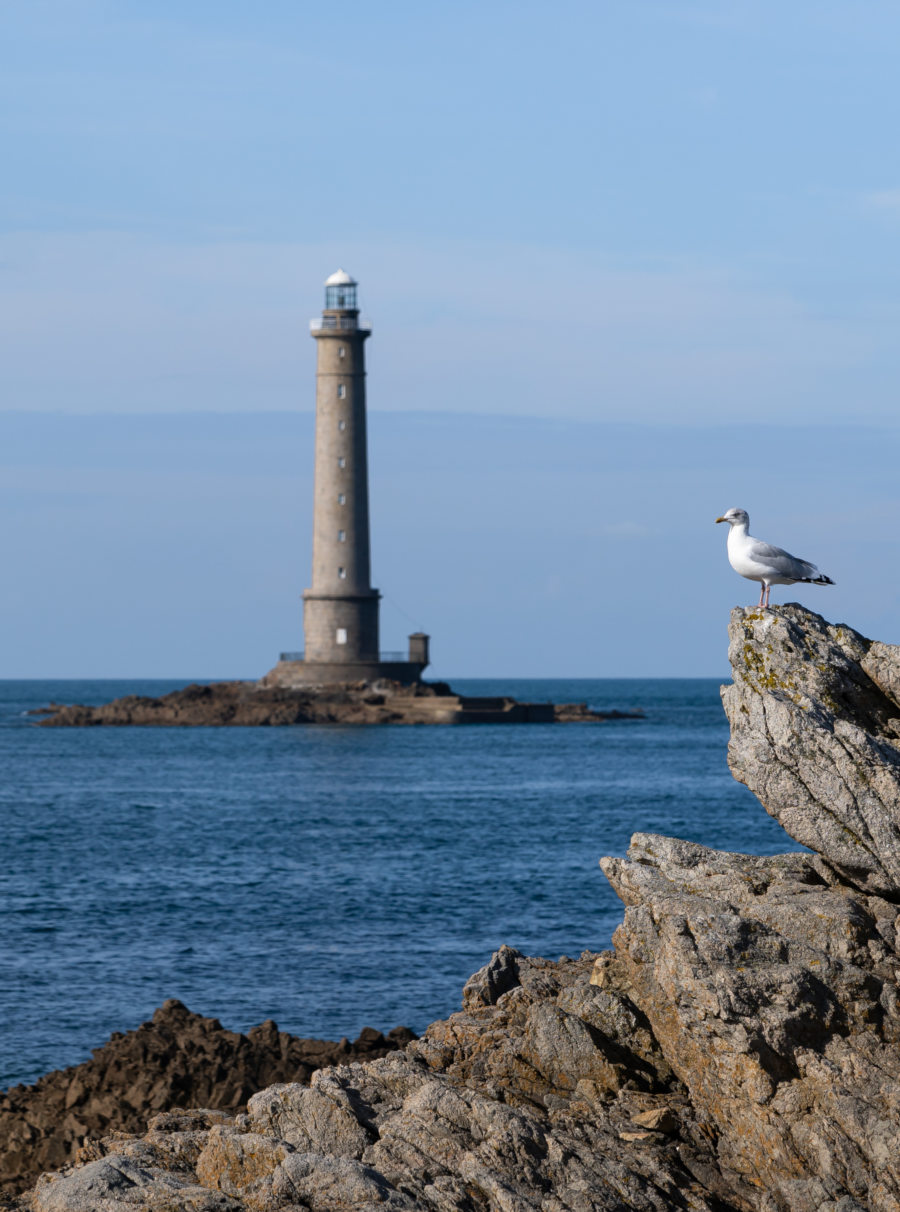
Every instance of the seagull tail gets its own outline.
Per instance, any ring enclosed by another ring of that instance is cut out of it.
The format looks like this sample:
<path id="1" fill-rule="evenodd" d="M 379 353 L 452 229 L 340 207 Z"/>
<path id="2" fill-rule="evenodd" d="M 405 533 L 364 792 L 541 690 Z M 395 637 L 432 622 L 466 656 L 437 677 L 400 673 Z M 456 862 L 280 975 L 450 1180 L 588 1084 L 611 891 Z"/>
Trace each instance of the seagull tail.
<path id="1" fill-rule="evenodd" d="M 831 578 L 824 574 L 821 573 L 814 577 L 803 578 L 804 583 L 808 583 L 818 585 L 834 585 L 835 583 Z"/>

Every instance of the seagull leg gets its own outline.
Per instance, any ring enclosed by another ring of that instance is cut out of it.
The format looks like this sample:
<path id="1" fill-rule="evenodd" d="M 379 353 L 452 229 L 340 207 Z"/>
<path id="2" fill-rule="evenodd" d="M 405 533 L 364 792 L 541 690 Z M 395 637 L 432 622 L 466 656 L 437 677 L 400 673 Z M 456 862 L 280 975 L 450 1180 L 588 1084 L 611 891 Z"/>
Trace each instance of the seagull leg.
<path id="1" fill-rule="evenodd" d="M 761 586 L 759 603 L 757 605 L 757 609 L 763 608 L 764 604 L 764 598 L 765 586 L 764 582 L 760 582 Z"/>
<path id="2" fill-rule="evenodd" d="M 765 583 L 765 608 L 768 609 L 769 607 L 769 597 L 771 588 L 771 584 Z"/>

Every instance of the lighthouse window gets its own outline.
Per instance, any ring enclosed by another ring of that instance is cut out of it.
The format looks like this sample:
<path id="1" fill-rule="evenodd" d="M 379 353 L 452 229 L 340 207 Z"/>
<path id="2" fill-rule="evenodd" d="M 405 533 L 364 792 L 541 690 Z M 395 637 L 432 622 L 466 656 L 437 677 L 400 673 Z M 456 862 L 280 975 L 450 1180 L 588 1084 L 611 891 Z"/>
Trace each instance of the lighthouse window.
<path id="1" fill-rule="evenodd" d="M 338 628 L 336 632 L 336 642 L 339 644 L 347 644 L 347 630 L 344 628 Z"/>
<path id="2" fill-rule="evenodd" d="M 338 504 L 343 506 L 346 502 L 346 495 L 343 493 L 338 493 Z"/>
<path id="3" fill-rule="evenodd" d="M 340 420 L 338 423 L 338 427 L 339 431 L 344 431 L 346 428 L 346 424 L 344 420 Z"/>
<path id="4" fill-rule="evenodd" d="M 344 542 L 346 539 L 346 532 L 343 530 L 338 530 L 338 537 L 339 541 Z"/>
<path id="5" fill-rule="evenodd" d="M 338 567 L 338 575 L 340 579 L 346 579 L 346 571 L 344 567 Z"/>
<path id="6" fill-rule="evenodd" d="M 346 396 L 346 389 L 345 385 L 341 384 L 337 388 L 338 398 L 343 400 Z"/>
<path id="7" fill-rule="evenodd" d="M 346 467 L 346 461 L 344 457 L 338 457 L 338 467 L 342 469 Z"/>
<path id="8" fill-rule="evenodd" d="M 340 346 L 338 352 L 340 358 L 344 358 L 346 352 L 344 346 Z"/>

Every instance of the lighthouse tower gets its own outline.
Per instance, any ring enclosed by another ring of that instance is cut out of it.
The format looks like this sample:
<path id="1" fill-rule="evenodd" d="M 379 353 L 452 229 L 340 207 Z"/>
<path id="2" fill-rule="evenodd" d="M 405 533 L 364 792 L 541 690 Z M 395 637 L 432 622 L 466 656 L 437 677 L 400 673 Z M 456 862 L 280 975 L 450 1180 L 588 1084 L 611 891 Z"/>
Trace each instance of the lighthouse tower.
<path id="1" fill-rule="evenodd" d="M 365 387 L 365 343 L 372 329 L 359 319 L 356 282 L 342 269 L 326 279 L 324 314 L 311 322 L 311 332 L 317 343 L 316 416 L 312 582 L 304 597 L 305 660 L 312 662 L 343 663 L 379 661 L 378 592 L 370 586 L 370 552 Z"/>
<path id="2" fill-rule="evenodd" d="M 321 316 L 311 320 L 310 329 L 317 346 L 316 409 L 312 571 L 311 586 L 303 593 L 304 653 L 284 653 L 268 680 L 291 684 L 347 682 L 387 677 L 404 682 L 416 681 L 428 662 L 428 637 L 420 632 L 409 637 L 409 653 L 379 653 L 379 593 L 370 583 L 370 539 L 367 452 L 365 345 L 372 327 L 359 316 L 356 281 L 341 268 L 325 280 L 325 305 Z"/>

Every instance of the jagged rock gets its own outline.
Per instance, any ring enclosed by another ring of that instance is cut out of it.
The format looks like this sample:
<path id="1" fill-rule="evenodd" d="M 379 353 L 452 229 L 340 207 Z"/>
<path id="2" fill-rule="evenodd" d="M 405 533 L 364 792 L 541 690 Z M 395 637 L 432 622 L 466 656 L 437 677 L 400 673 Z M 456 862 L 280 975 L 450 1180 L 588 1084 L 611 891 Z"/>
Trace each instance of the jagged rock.
<path id="1" fill-rule="evenodd" d="M 719 1209 L 742 1206 L 723 1204 L 710 1194 L 656 1132 L 654 1147 L 624 1153 L 617 1134 L 630 1119 L 633 1078 L 656 1087 L 656 1100 L 685 1104 L 683 1089 L 669 1068 L 657 1075 L 646 1061 L 617 1050 L 615 1074 L 605 1056 L 599 1031 L 562 1004 L 592 1007 L 607 1000 L 590 982 L 596 955 L 555 963 L 531 960 L 506 947 L 468 984 L 467 1009 L 433 1026 L 422 1040 L 381 1061 L 320 1071 L 307 1089 L 283 1085 L 251 1098 L 246 1119 L 232 1130 L 214 1128 L 197 1168 L 207 1186 L 253 1198 L 255 1208 L 277 1209 L 300 1165 L 314 1182 L 294 1189 L 292 1200 L 331 1212 L 360 1208 L 460 1210 L 593 1209 Z M 250 1182 L 234 1186 L 235 1169 L 250 1155 L 267 1158 L 268 1179 L 260 1183 L 254 1160 Z M 473 996 L 473 989 L 487 988 L 496 972 L 505 971 L 508 988 L 492 1001 Z M 276 1140 L 297 1152 L 283 1157 L 270 1144 Z M 607 1070 L 605 1083 L 596 1083 L 598 1065 Z M 707 1143 L 696 1142 L 711 1164 Z"/>
<path id="2" fill-rule="evenodd" d="M 848 627 L 830 625 L 818 615 L 794 604 L 774 610 L 734 610 L 731 617 L 729 654 L 734 681 L 721 695 L 731 727 L 729 763 L 735 777 L 746 784 L 791 836 L 820 855 L 853 886 L 890 898 L 900 898 L 900 648 L 869 641 Z"/>
<path id="3" fill-rule="evenodd" d="M 628 908 L 614 939 L 619 965 L 667 1060 L 688 1089 L 691 1103 L 716 1146 L 719 1170 L 736 1190 L 747 1190 L 756 1209 L 816 1212 L 823 1208 L 900 1209 L 900 1020 L 897 1016 L 897 906 L 848 887 L 818 856 L 798 854 L 761 858 L 716 852 L 697 845 L 651 835 L 635 835 L 627 860 L 604 859 L 603 869 Z"/>
<path id="4" fill-rule="evenodd" d="M 86 1182 L 103 1198 L 124 1169 L 135 1186 L 128 1199 L 156 1212 L 165 1184 L 169 1212 L 206 1207 L 198 1198 L 227 1199 L 220 1207 L 255 1212 L 284 1212 L 294 1206 L 320 1212 L 420 1212 L 514 1212 L 567 1210 L 741 1212 L 750 1205 L 729 1196 L 682 1085 L 641 1025 L 639 1051 L 631 1051 L 621 1034 L 629 1022 L 646 1023 L 624 995 L 590 984 L 599 958 L 593 954 L 557 962 L 531 960 L 507 947 L 471 982 L 465 1010 L 431 1027 L 425 1038 L 379 1060 L 319 1070 L 308 1086 L 280 1084 L 250 1098 L 247 1113 L 219 1123 L 189 1116 L 158 1117 L 144 1138 L 115 1136 L 95 1144 L 91 1165 L 42 1180 L 32 1208 L 49 1212 L 48 1191 L 53 1190 L 53 1212 L 78 1212 Z M 649 1130 L 628 1141 L 633 1117 L 658 1110 L 653 1122 L 675 1122 L 672 1136 Z M 474 996 L 473 989 L 491 989 L 490 973 L 507 972 L 492 1000 Z"/>
<path id="5" fill-rule="evenodd" d="M 15 1193 L 34 1180 L 42 1169 L 56 1168 L 73 1157 L 84 1139 L 114 1131 L 143 1131 L 154 1112 L 198 1105 L 215 1109 L 192 1121 L 192 1131 L 208 1131 L 211 1123 L 242 1107 L 251 1095 L 277 1081 L 308 1082 L 316 1068 L 344 1060 L 382 1056 L 415 1038 L 407 1028 L 396 1028 L 387 1036 L 366 1027 L 355 1042 L 300 1039 L 280 1031 L 271 1020 L 251 1029 L 246 1036 L 225 1030 L 217 1020 L 196 1015 L 172 998 L 156 1011 L 151 1021 L 126 1034 L 117 1033 L 84 1064 L 43 1076 L 33 1087 L 16 1086 L 0 1096 L 0 1192 Z M 187 1130 L 180 1120 L 156 1116 L 150 1128 L 168 1139 L 166 1129 L 174 1128 L 183 1138 Z"/>
<path id="6" fill-rule="evenodd" d="M 517 1105 L 558 1106 L 574 1096 L 579 1085 L 595 1100 L 611 1100 L 624 1085 L 641 1090 L 667 1090 L 674 1074 L 648 1031 L 642 1031 L 643 1017 L 625 996 L 591 985 L 594 956 L 587 954 L 580 960 L 550 961 L 526 957 L 505 946 L 464 986 L 464 1011 L 431 1026 L 410 1053 L 423 1058 L 430 1067 L 468 1085 L 502 1092 L 504 1101 Z"/>
<path id="7" fill-rule="evenodd" d="M 464 1009 L 472 1009 L 482 1006 L 495 1005 L 500 995 L 519 985 L 519 960 L 524 958 L 518 951 L 503 944 L 494 955 L 490 962 L 472 976 L 464 985 L 462 999 Z"/>

